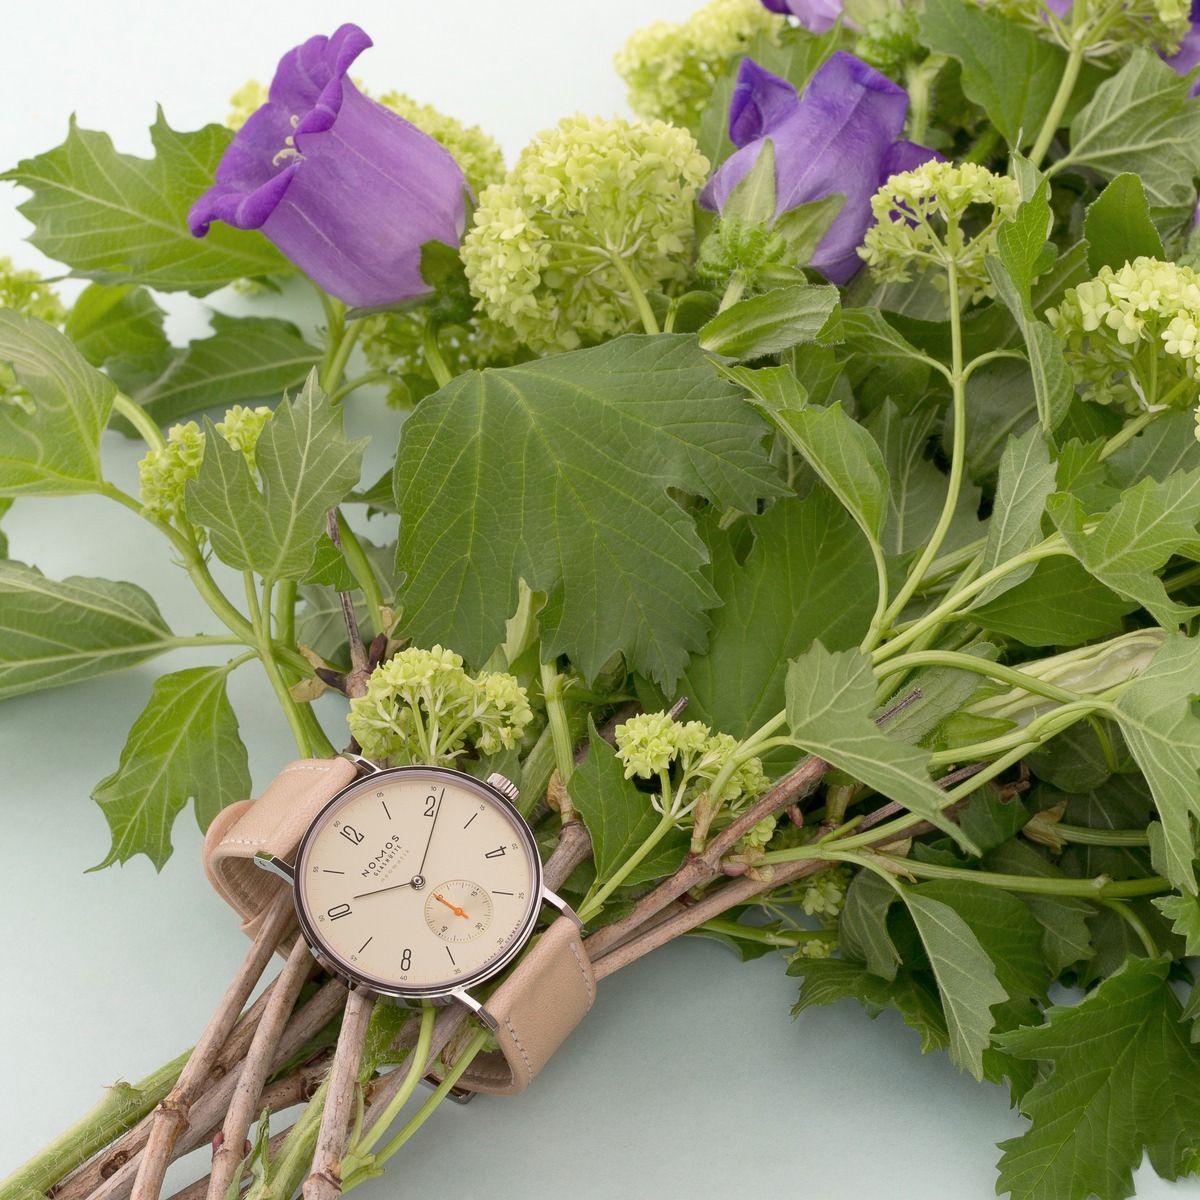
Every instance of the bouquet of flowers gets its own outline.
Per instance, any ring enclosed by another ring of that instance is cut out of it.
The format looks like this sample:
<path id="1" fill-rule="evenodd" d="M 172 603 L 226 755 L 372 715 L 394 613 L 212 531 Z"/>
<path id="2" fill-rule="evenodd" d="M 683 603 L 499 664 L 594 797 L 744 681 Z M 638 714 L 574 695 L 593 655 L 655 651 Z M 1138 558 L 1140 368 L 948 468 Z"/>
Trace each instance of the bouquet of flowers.
<path id="1" fill-rule="evenodd" d="M 118 153 L 106 135 L 72 125 L 65 144 L 10 168 L 37 247 L 88 284 L 69 307 L 46 280 L 0 259 L 0 510 L 44 496 L 99 495 L 133 511 L 159 534 L 226 632 L 178 637 L 143 588 L 116 580 L 46 575 L 0 556 L 0 698 L 78 682 L 189 646 L 211 647 L 212 664 L 162 673 L 95 797 L 113 833 L 103 865 L 171 856 L 171 826 L 190 801 L 202 829 L 253 789 L 227 679 L 257 661 L 303 757 L 333 757 L 341 744 L 379 764 L 444 766 L 515 780 L 554 884 L 580 915 L 598 979 L 687 931 L 718 938 L 744 959 L 780 952 L 799 986 L 794 1013 L 852 998 L 872 1017 L 888 1007 L 962 1071 L 1006 1086 L 1029 1128 L 1002 1146 L 997 1190 L 1020 1200 L 1121 1200 L 1144 1153 L 1167 1180 L 1200 1170 L 1200 993 L 1186 958 L 1200 953 L 1197 823 L 1200 819 L 1200 236 L 1195 233 L 1200 152 L 1200 22 L 1173 0 L 713 0 L 685 22 L 640 30 L 616 59 L 637 120 L 572 116 L 536 136 L 509 167 L 489 134 L 397 92 L 371 96 L 350 74 L 371 40 L 352 24 L 287 51 L 269 88 L 248 83 L 225 123 L 181 133 L 158 117 L 151 160 Z M 0 1185 L 2 1200 L 156 1200 L 169 1161 L 212 1138 L 213 1172 L 188 1191 L 212 1199 L 330 1197 L 380 1173 L 491 1041 L 487 1028 L 393 1005 L 358 1006 L 298 948 L 265 998 L 242 1010 L 286 926 L 260 936 L 196 1052 L 108 1092 L 94 1110 Z M 317 337 L 278 317 L 215 315 L 210 336 L 173 346 L 156 295 L 239 289 L 249 301 L 278 287 L 312 287 L 324 313 Z M 342 412 L 375 394 L 407 412 L 391 470 L 361 479 L 363 444 L 344 435 Z M 109 480 L 101 451 L 117 435 L 143 440 L 138 495 Z M 397 518 L 390 545 L 367 540 L 362 517 Z M 443 1080 L 424 1104 L 408 1104 L 431 1065 Z"/>

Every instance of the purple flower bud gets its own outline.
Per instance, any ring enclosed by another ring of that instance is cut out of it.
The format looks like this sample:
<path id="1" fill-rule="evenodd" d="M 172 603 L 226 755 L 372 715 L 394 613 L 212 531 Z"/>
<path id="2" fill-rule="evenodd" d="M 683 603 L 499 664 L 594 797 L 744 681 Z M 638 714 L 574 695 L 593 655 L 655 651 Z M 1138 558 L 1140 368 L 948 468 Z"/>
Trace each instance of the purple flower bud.
<path id="1" fill-rule="evenodd" d="M 192 234 L 203 237 L 214 219 L 245 229 L 260 229 L 283 253 L 325 291 L 353 307 L 372 308 L 395 304 L 430 292 L 420 273 L 420 246 L 431 239 L 457 246 L 464 230 L 466 178 L 451 155 L 427 134 L 361 93 L 345 74 L 359 54 L 373 43 L 359 27 L 345 23 L 330 38 L 315 36 L 281 58 L 266 103 L 250 117 L 222 157 L 213 186 L 193 205 L 188 218 Z"/>
<path id="2" fill-rule="evenodd" d="M 856 251 L 873 219 L 870 206 L 872 194 L 892 175 L 939 157 L 933 150 L 899 139 L 907 116 L 908 92 L 857 58 L 839 50 L 814 74 L 801 98 L 789 82 L 770 73 L 748 58 L 742 61 L 730 106 L 729 133 L 738 149 L 708 181 L 699 200 L 704 207 L 722 210 L 733 188 L 753 169 L 765 139 L 772 140 L 775 155 L 776 214 L 836 194 L 845 195 L 844 205 L 817 248 L 810 265 L 838 284 L 847 282 L 862 264 Z"/>
<path id="3" fill-rule="evenodd" d="M 842 0 L 761 0 L 765 7 L 769 10 L 776 13 L 795 16 L 803 27 L 814 33 L 823 33 L 832 28 L 843 15 L 843 7 Z"/>

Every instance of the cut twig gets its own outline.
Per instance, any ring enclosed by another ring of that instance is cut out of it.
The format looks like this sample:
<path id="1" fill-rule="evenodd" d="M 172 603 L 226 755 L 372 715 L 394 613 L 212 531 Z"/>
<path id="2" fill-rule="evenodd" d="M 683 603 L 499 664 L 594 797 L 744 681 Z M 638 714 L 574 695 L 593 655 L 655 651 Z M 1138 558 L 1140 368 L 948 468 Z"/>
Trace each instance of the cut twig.
<path id="1" fill-rule="evenodd" d="M 260 1098 L 274 1055 L 301 990 L 316 965 L 305 939 L 298 937 L 282 972 L 275 982 L 270 1003 L 264 1013 L 240 1071 L 232 1100 L 222 1126 L 223 1139 L 214 1154 L 209 1196 L 211 1200 L 222 1200 L 242 1159 L 242 1147 L 250 1127 L 266 1100 Z"/>
<path id="2" fill-rule="evenodd" d="M 157 1200 L 175 1142 L 188 1126 L 189 1109 L 208 1081 L 213 1064 L 227 1040 L 249 996 L 275 951 L 282 937 L 294 920 L 294 910 L 290 893 L 282 892 L 270 904 L 260 928 L 242 965 L 234 977 L 175 1086 L 154 1112 L 148 1142 L 142 1156 L 132 1194 L 133 1200 Z"/>
<path id="3" fill-rule="evenodd" d="M 356 617 L 353 598 L 350 592 L 338 592 L 339 600 L 348 636 L 351 670 L 345 679 L 343 689 L 346 695 L 352 697 L 364 695 L 366 691 L 366 682 L 371 672 L 367 652 L 364 646 Z M 342 548 L 337 509 L 332 509 L 327 513 L 327 530 L 331 541 L 340 552 Z"/>
<path id="4" fill-rule="evenodd" d="M 303 1185 L 304 1200 L 334 1200 L 341 1192 L 340 1164 L 349 1130 L 350 1120 L 355 1108 L 355 1091 L 368 1027 L 375 1002 L 374 996 L 360 991 L 352 991 L 347 1000 L 341 1030 L 329 1076 L 327 1092 L 311 1170 Z"/>

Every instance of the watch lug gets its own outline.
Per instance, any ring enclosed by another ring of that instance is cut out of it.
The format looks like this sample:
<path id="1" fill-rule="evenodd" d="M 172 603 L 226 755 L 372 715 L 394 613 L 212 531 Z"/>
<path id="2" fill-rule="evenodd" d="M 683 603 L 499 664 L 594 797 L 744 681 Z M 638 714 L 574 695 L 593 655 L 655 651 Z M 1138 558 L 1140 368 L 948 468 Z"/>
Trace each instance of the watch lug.
<path id="1" fill-rule="evenodd" d="M 542 901 L 559 910 L 562 915 L 569 918 L 581 932 L 583 928 L 583 923 L 570 905 L 553 891 L 543 886 L 542 893 Z"/>
<path id="2" fill-rule="evenodd" d="M 510 780 L 501 774 L 494 772 L 487 777 L 486 783 L 503 796 L 514 805 L 518 802 L 520 794 L 518 787 Z"/>
<path id="3" fill-rule="evenodd" d="M 381 772 L 383 769 L 371 760 L 359 754 L 347 751 L 343 751 L 338 755 L 350 762 L 358 769 L 360 776 L 366 777 Z"/>
<path id="4" fill-rule="evenodd" d="M 293 866 L 277 856 L 260 851 L 256 853 L 251 861 L 258 867 L 279 877 L 284 880 L 290 885 L 294 884 L 295 879 Z"/>
<path id="5" fill-rule="evenodd" d="M 493 1032 L 497 1031 L 499 1027 L 498 1022 L 486 1008 L 462 988 L 451 990 L 450 997 L 464 1006 L 479 1020 Z"/>

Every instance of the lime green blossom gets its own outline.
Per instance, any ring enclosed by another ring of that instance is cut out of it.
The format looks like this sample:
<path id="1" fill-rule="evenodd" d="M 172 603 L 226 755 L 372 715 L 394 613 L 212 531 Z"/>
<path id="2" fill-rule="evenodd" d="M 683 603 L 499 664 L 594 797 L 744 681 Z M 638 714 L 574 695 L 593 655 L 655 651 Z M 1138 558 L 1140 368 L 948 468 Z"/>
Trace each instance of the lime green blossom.
<path id="1" fill-rule="evenodd" d="M 204 455 L 206 435 L 193 420 L 183 424 L 176 424 L 169 429 L 164 448 L 150 450 L 139 462 L 140 495 L 144 514 L 168 523 L 183 516 L 186 481 L 196 478 Z M 214 428 L 231 446 L 241 452 L 252 472 L 256 470 L 256 447 L 263 428 L 273 411 L 265 406 L 250 410 L 236 404 Z"/>
<path id="2" fill-rule="evenodd" d="M 903 80 L 910 67 L 926 58 L 929 53 L 919 40 L 919 7 L 911 4 L 900 7 L 890 7 L 878 16 L 866 21 L 854 47 L 854 54 L 893 79 Z"/>
<path id="3" fill-rule="evenodd" d="M 1060 16 L 1042 0 L 974 0 L 982 7 L 997 11 L 1010 20 L 1069 50 L 1073 41 L 1083 46 L 1087 57 L 1094 60 L 1108 58 L 1116 54 L 1128 55 L 1136 45 L 1147 45 L 1170 56 L 1178 50 L 1180 41 L 1190 28 L 1190 5 L 1182 0 L 1123 0 L 1119 4 L 1100 0 L 1078 0 L 1084 7 L 1082 13 L 1076 14 L 1073 6 Z"/>
<path id="4" fill-rule="evenodd" d="M 656 811 L 673 816 L 678 825 L 703 800 L 706 808 L 728 802 L 735 811 L 765 791 L 768 783 L 758 757 L 739 763 L 715 798 L 710 791 L 725 765 L 735 759 L 740 744 L 730 734 L 714 733 L 700 721 L 679 722 L 664 712 L 636 715 L 615 729 L 617 756 L 623 765 L 625 778 L 658 779 L 661 791 L 650 798 Z"/>
<path id="5" fill-rule="evenodd" d="M 816 960 L 828 959 L 837 947 L 837 942 L 827 937 L 815 936 L 806 939 L 798 945 L 792 961 L 798 958 Z"/>
<path id="6" fill-rule="evenodd" d="M 872 210 L 877 222 L 869 229 L 859 253 L 880 280 L 906 281 L 914 267 L 942 268 L 933 275 L 936 284 L 945 287 L 944 270 L 954 263 L 962 304 L 995 295 L 984 265 L 987 256 L 996 253 L 996 235 L 1002 221 L 1014 215 L 1020 203 L 1018 184 L 1012 178 L 995 174 L 978 164 L 928 161 L 915 169 L 891 176 L 872 198 Z"/>
<path id="7" fill-rule="evenodd" d="M 249 80 L 230 97 L 229 103 L 231 108 L 225 119 L 226 126 L 235 131 L 240 130 L 250 116 L 268 101 L 268 88 L 257 80 Z"/>
<path id="8" fill-rule="evenodd" d="M 367 757 L 403 764 L 447 765 L 466 752 L 470 745 L 487 754 L 514 747 L 533 716 L 524 690 L 513 677 L 502 673 L 483 673 L 473 678 L 465 671 L 461 656 L 436 644 L 430 651 L 410 646 L 376 668 L 368 681 L 366 695 L 351 699 L 348 720 L 351 732 Z"/>
<path id="9" fill-rule="evenodd" d="M 393 91 L 377 96 L 379 102 L 433 138 L 453 156 L 476 193 L 501 180 L 505 172 L 503 153 L 495 139 L 478 125 L 467 125 L 429 105 L 421 103 L 402 93 Z"/>
<path id="10" fill-rule="evenodd" d="M 638 326 L 638 304 L 646 290 L 669 289 L 686 281 L 693 234 L 693 201 L 709 167 L 689 132 L 658 121 L 646 126 L 576 115 L 537 136 L 502 182 L 484 190 L 461 251 L 471 289 L 486 315 L 507 326 L 536 353 L 566 350 L 606 340 Z"/>
<path id="11" fill-rule="evenodd" d="M 628 102 L 635 113 L 646 121 L 660 119 L 695 130 L 717 81 L 724 75 L 733 57 L 743 55 L 757 34 L 777 35 L 784 25 L 784 18 L 767 10 L 760 0 L 712 0 L 680 24 L 658 20 L 633 34 L 615 58 L 616 69 L 629 87 Z"/>
<path id="12" fill-rule="evenodd" d="M 800 903 L 806 915 L 832 919 L 839 915 L 844 905 L 850 874 L 844 866 L 833 866 L 817 873 L 802 881 L 803 887 Z"/>
<path id="13" fill-rule="evenodd" d="M 1046 317 L 1065 342 L 1066 355 L 1087 400 L 1124 407 L 1131 414 L 1171 407 L 1187 408 L 1195 404 L 1200 393 L 1197 383 L 1197 363 L 1200 358 L 1200 275 L 1187 266 L 1141 257 L 1115 270 L 1105 265 L 1093 279 L 1067 290 L 1059 307 L 1048 310 Z"/>
<path id="14" fill-rule="evenodd" d="M 33 317 L 55 326 L 61 326 L 66 318 L 66 311 L 52 287 L 34 270 L 17 270 L 9 257 L 0 257 L 0 308 L 15 310 L 24 315 Z"/>

